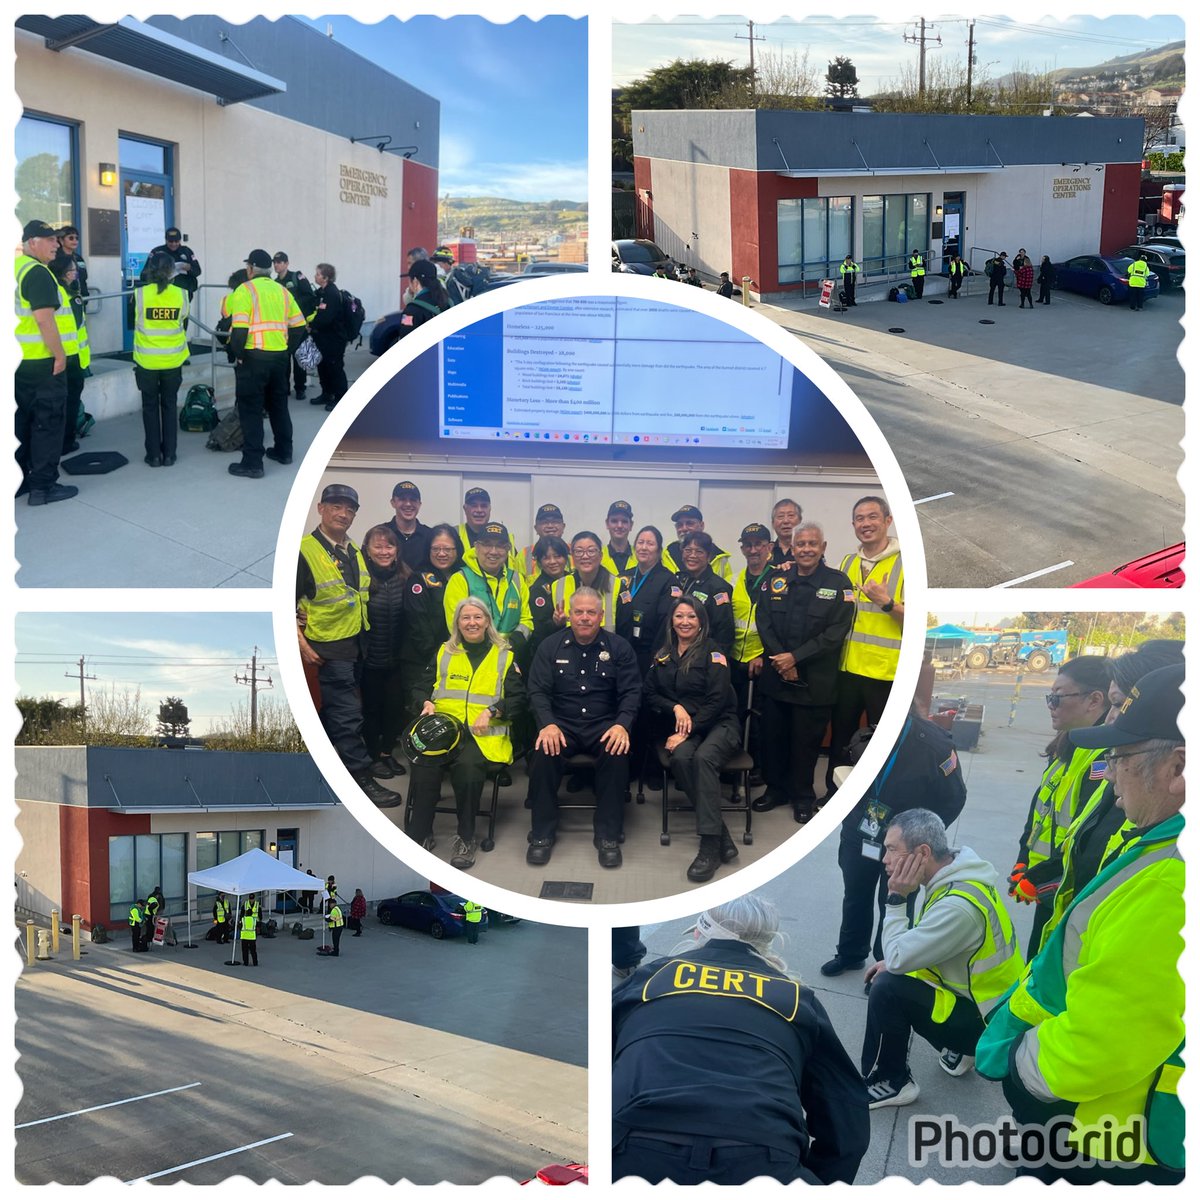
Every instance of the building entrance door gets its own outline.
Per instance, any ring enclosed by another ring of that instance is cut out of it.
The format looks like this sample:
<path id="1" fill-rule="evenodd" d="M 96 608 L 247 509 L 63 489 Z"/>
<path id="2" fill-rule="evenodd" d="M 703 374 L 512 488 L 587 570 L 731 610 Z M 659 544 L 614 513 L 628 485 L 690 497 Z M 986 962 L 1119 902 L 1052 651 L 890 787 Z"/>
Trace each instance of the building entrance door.
<path id="1" fill-rule="evenodd" d="M 947 274 L 950 257 L 955 254 L 962 255 L 962 244 L 965 195 L 961 192 L 944 193 L 943 202 L 943 229 L 941 273 Z"/>
<path id="2" fill-rule="evenodd" d="M 130 292 L 137 284 L 150 252 L 155 247 L 163 244 L 165 230 L 174 223 L 173 200 L 169 147 L 122 136 L 119 140 L 122 255 L 122 289 Z M 123 348 L 127 351 L 132 349 L 132 302 L 125 305 Z"/>

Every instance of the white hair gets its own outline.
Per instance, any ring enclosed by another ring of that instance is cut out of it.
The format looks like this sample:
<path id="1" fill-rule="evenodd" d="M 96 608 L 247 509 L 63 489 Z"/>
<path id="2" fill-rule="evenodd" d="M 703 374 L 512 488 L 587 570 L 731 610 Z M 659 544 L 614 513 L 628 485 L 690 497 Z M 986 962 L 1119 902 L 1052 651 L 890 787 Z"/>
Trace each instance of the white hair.
<path id="1" fill-rule="evenodd" d="M 785 975 L 789 974 L 786 963 L 779 952 L 786 937 L 779 930 L 780 916 L 775 904 L 751 892 L 708 910 L 698 917 L 695 924 L 688 932 L 688 936 L 672 953 L 682 953 L 696 944 L 716 939 L 737 940 L 746 944 L 767 963 Z M 798 976 L 791 975 L 796 981 L 800 982 Z"/>

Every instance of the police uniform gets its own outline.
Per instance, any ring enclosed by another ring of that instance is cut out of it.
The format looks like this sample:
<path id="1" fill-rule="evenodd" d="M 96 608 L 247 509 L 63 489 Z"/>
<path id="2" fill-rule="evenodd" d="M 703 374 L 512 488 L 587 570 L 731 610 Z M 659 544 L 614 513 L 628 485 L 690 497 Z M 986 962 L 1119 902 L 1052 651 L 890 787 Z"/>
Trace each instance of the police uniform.
<path id="1" fill-rule="evenodd" d="M 715 573 L 710 564 L 700 576 L 693 576 L 682 570 L 677 573 L 665 600 L 668 612 L 672 600 L 685 596 L 691 596 L 703 603 L 708 615 L 710 637 L 725 654 L 731 654 L 734 640 L 735 626 L 732 599 L 732 588 L 728 581 Z"/>
<path id="2" fill-rule="evenodd" d="M 181 241 L 173 250 L 165 243 L 152 249 L 147 257 L 147 265 L 154 255 L 163 254 L 173 259 L 177 264 L 181 264 L 189 268 L 186 272 L 176 274 L 172 282 L 178 281 L 177 285 L 185 291 L 191 300 L 198 288 L 198 279 L 202 272 L 199 262 L 191 248 Z M 145 282 L 145 267 L 140 281 Z"/>
<path id="3" fill-rule="evenodd" d="M 841 572 L 819 562 L 811 573 L 773 571 L 761 581 L 757 618 L 758 632 L 763 644 L 764 664 L 759 679 L 763 719 L 761 743 L 763 773 L 771 793 L 768 802 L 791 802 L 797 820 L 812 815 L 816 803 L 814 773 L 837 693 L 838 665 L 843 646 L 854 622 L 855 609 L 851 581 Z M 769 660 L 773 655 L 791 652 L 796 661 L 797 680 L 786 681 Z"/>
<path id="4" fill-rule="evenodd" d="M 643 677 L 649 669 L 655 654 L 662 644 L 662 633 L 667 611 L 672 600 L 671 586 L 678 586 L 672 573 L 659 563 L 643 574 L 637 567 L 620 577 L 617 584 L 616 611 L 616 632 L 628 641 L 633 648 Z"/>
<path id="5" fill-rule="evenodd" d="M 593 821 L 596 840 L 618 842 L 623 828 L 623 807 L 629 772 L 629 755 L 608 753 L 600 743 L 601 735 L 615 724 L 629 731 L 638 712 L 641 695 L 641 680 L 636 658 L 630 645 L 617 634 L 600 629 L 588 645 L 578 643 L 572 630 L 567 629 L 543 642 L 534 657 L 527 686 L 528 697 L 539 731 L 552 723 L 560 728 L 567 742 L 560 755 L 550 755 L 535 749 L 530 770 L 530 791 L 533 841 L 554 841 L 558 820 L 558 791 L 565 757 L 580 753 L 598 756 L 595 777 L 596 804 Z"/>
<path id="6" fill-rule="evenodd" d="M 809 1183 L 852 1183 L 869 1142 L 870 1126 L 863 1082 L 814 992 L 783 975 L 740 941 L 719 938 L 675 958 L 644 963 L 613 993 L 613 1178 L 639 1176 L 653 1182 L 740 1184 L 764 1174 L 784 1182 L 801 1179 Z"/>

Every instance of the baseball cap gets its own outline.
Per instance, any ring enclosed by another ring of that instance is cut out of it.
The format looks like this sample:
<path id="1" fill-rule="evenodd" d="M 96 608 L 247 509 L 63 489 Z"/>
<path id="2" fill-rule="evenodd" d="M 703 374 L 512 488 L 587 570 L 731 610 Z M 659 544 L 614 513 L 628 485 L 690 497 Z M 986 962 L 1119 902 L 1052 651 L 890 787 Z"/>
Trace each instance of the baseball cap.
<path id="1" fill-rule="evenodd" d="M 359 498 L 356 490 L 348 485 L 334 483 L 326 486 L 321 495 L 321 503 L 349 502 L 357 510 L 359 506 Z"/>
<path id="2" fill-rule="evenodd" d="M 478 502 L 491 503 L 491 498 L 487 490 L 481 487 L 474 487 L 469 489 L 464 496 L 464 504 L 470 504 Z"/>
<path id="3" fill-rule="evenodd" d="M 182 240 L 181 231 L 176 227 L 170 227 L 165 231 L 164 240 Z"/>
<path id="4" fill-rule="evenodd" d="M 253 249 L 244 261 L 247 264 L 259 269 L 269 269 L 272 264 L 272 260 L 265 250 L 261 249 Z"/>
<path id="5" fill-rule="evenodd" d="M 27 241 L 36 238 L 57 237 L 55 229 L 43 220 L 35 219 L 28 222 L 23 228 L 23 240 Z"/>
<path id="6" fill-rule="evenodd" d="M 415 261 L 409 268 L 408 275 L 409 279 L 415 279 L 425 282 L 429 282 L 437 278 L 437 269 L 431 261 L 422 259 Z"/>
<path id="7" fill-rule="evenodd" d="M 686 517 L 703 521 L 703 517 L 701 512 L 695 505 L 686 504 L 672 514 L 671 519 L 673 522 L 677 522 Z"/>
<path id="8" fill-rule="evenodd" d="M 749 541 L 773 541 L 771 532 L 761 523 L 752 523 L 743 528 L 740 535 L 739 542 L 744 544 Z"/>
<path id="9" fill-rule="evenodd" d="M 1073 745 L 1087 749 L 1104 749 L 1150 740 L 1161 740 L 1183 743 L 1178 721 L 1183 704 L 1182 686 L 1186 670 L 1182 664 L 1158 668 L 1144 676 L 1130 690 L 1116 718 L 1111 724 L 1070 731 L 1069 738 Z"/>
<path id="10" fill-rule="evenodd" d="M 393 487 L 392 498 L 397 499 L 403 496 L 404 497 L 417 501 L 421 501 L 421 494 L 417 485 L 411 481 L 406 480 L 398 483 Z"/>
<path id="11" fill-rule="evenodd" d="M 476 541 L 499 541 L 508 546 L 509 540 L 509 534 L 505 525 L 498 522 L 488 522 L 477 536 Z"/>
<path id="12" fill-rule="evenodd" d="M 550 503 L 541 505 L 535 515 L 535 524 L 548 519 L 552 519 L 561 522 L 565 520 L 560 509 L 557 505 Z"/>
<path id="13" fill-rule="evenodd" d="M 616 500 L 610 504 L 607 515 L 609 517 L 616 515 L 623 515 L 629 517 L 632 521 L 633 513 L 631 505 L 628 501 L 622 500 Z"/>
<path id="14" fill-rule="evenodd" d="M 290 262 L 289 257 L 286 252 L 280 251 L 275 252 L 272 261 L 275 262 Z"/>

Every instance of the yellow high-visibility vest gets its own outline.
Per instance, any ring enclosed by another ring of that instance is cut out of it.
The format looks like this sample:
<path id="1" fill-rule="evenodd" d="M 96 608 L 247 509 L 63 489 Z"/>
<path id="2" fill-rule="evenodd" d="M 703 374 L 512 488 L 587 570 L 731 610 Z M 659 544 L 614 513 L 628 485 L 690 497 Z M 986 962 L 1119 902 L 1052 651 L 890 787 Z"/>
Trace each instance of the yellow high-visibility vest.
<path id="1" fill-rule="evenodd" d="M 44 270 L 54 278 L 46 266 L 30 256 L 22 254 L 15 259 L 15 292 L 16 338 L 21 348 L 23 361 L 51 359 L 54 355 L 44 341 L 32 309 L 22 295 L 21 288 L 27 274 L 36 267 Z M 75 318 L 64 289 L 55 281 L 59 296 L 59 306 L 54 311 L 55 323 L 65 351 L 69 343 L 75 344 L 77 334 Z M 77 353 L 73 348 L 66 353 Z"/>
<path id="2" fill-rule="evenodd" d="M 898 550 L 873 564 L 864 574 L 864 564 L 860 554 L 849 554 L 843 558 L 840 569 L 853 582 L 856 610 L 854 625 L 844 647 L 840 666 L 842 671 L 882 680 L 894 679 L 899 659 L 902 625 L 892 614 L 883 612 L 880 606 L 866 597 L 859 589 L 873 576 L 885 586 L 891 601 L 903 604 L 903 577 L 902 553 Z"/>
<path id="3" fill-rule="evenodd" d="M 188 359 L 189 355 L 184 325 L 189 309 L 188 295 L 177 285 L 169 284 L 160 292 L 157 284 L 145 284 L 136 288 L 133 348 L 134 362 L 145 370 L 165 370 L 182 366 Z"/>
<path id="4" fill-rule="evenodd" d="M 348 543 L 349 550 L 358 562 L 359 582 L 357 591 L 343 578 L 337 563 L 326 549 L 311 533 L 301 540 L 300 551 L 312 573 L 316 589 L 315 597 L 301 599 L 298 606 L 306 616 L 305 636 L 315 642 L 329 642 L 351 637 L 368 628 L 367 607 L 370 578 L 361 550 L 352 543 Z"/>

